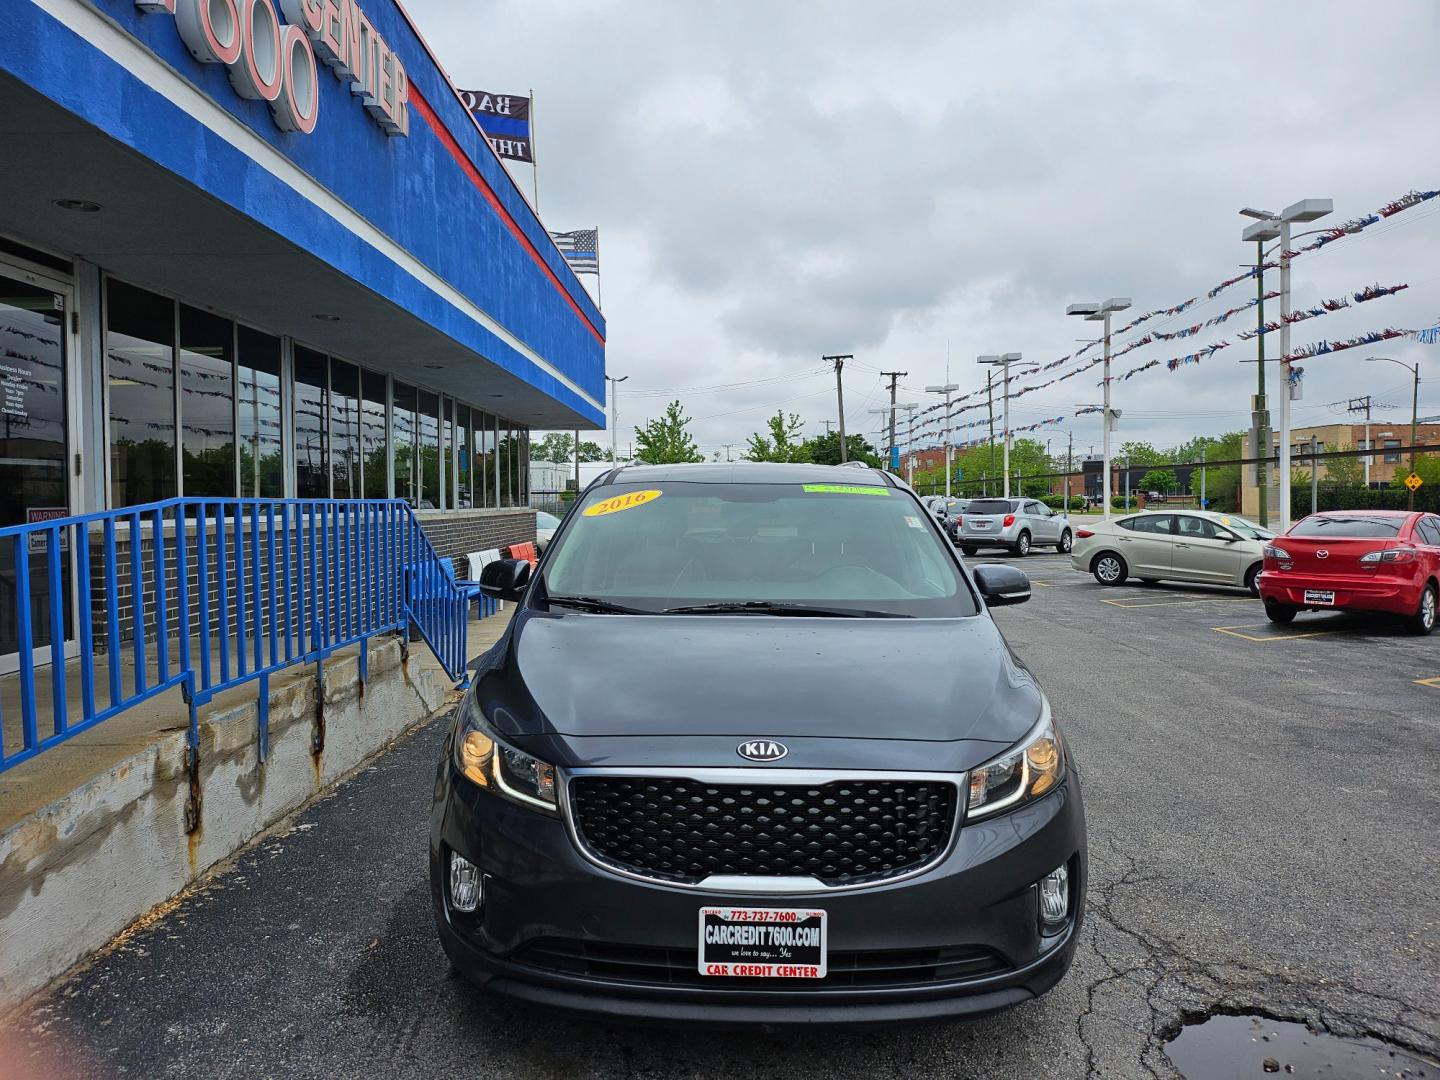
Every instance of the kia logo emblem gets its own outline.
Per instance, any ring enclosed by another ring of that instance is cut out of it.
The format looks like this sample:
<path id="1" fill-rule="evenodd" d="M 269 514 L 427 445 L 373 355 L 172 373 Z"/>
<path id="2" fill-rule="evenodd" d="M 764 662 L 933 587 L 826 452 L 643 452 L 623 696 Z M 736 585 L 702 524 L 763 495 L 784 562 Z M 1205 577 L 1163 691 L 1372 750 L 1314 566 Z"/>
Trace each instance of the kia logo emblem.
<path id="1" fill-rule="evenodd" d="M 1324 559 L 1328 558 L 1329 553 L 1327 549 L 1316 549 L 1315 555 L 1317 559 Z"/>
<path id="2" fill-rule="evenodd" d="M 742 757 L 752 761 L 763 762 L 777 761 L 788 755 L 788 749 L 785 745 L 773 740 L 765 739 L 752 739 L 741 743 L 737 748 L 737 753 Z"/>

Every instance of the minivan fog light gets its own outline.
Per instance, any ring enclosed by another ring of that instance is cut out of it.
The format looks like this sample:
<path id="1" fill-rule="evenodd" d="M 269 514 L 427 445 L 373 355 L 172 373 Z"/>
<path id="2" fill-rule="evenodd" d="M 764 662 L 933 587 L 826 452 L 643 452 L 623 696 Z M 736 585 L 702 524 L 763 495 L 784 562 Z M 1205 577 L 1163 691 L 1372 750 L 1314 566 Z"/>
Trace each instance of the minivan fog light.
<path id="1" fill-rule="evenodd" d="M 478 867 L 457 853 L 452 852 L 450 859 L 450 891 L 451 905 L 455 910 L 463 912 L 475 912 L 482 898 L 482 887 L 480 873 Z"/>
<path id="2" fill-rule="evenodd" d="M 1063 864 L 1039 881 L 1040 915 L 1042 924 L 1047 928 L 1055 928 L 1064 923 L 1068 915 L 1068 867 Z"/>

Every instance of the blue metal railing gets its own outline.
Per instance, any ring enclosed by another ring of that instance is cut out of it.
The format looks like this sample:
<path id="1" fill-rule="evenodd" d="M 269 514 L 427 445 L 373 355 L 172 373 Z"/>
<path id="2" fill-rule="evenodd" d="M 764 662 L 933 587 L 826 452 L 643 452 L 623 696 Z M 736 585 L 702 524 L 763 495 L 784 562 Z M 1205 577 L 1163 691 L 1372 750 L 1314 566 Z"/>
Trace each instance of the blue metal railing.
<path id="1" fill-rule="evenodd" d="M 177 686 L 189 705 L 189 756 L 193 782 L 198 760 L 198 709 L 217 694 L 251 680 L 259 681 L 260 759 L 268 753 L 268 676 L 289 665 L 320 662 L 336 650 L 359 643 L 360 677 L 368 678 L 368 637 L 415 628 L 452 679 L 465 679 L 468 590 L 458 584 L 403 500 L 271 500 L 186 498 L 0 529 L 0 653 L 13 655 L 18 666 L 18 718 L 0 706 L 0 772 Z M 5 611 L 4 578 L 13 568 L 14 600 Z M 41 732 L 42 701 L 49 694 L 50 732 Z"/>

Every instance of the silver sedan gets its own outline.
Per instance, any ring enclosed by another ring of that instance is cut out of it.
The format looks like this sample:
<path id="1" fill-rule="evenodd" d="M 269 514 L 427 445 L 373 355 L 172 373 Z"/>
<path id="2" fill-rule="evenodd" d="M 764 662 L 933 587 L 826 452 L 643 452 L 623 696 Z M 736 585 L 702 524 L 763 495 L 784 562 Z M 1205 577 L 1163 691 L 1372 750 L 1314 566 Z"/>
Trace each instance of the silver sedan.
<path id="1" fill-rule="evenodd" d="M 1256 578 L 1262 566 L 1264 543 L 1275 535 L 1239 516 L 1203 511 L 1150 512 L 1146 511 L 1077 528 L 1071 556 L 1072 568 L 1091 573 L 1103 585 L 1121 585 L 1132 575 L 1144 582 L 1170 580 L 1244 587 L 1257 596 Z"/>

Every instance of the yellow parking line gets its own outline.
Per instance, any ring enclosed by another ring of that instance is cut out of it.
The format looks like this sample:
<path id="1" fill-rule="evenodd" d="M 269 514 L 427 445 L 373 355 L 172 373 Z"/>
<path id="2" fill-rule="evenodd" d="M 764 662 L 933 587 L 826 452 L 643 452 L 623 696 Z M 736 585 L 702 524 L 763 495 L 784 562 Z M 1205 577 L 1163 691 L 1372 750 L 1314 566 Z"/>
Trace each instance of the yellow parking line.
<path id="1" fill-rule="evenodd" d="M 1312 637 L 1329 635 L 1342 632 L 1341 630 L 1323 630 L 1284 634 L 1271 634 L 1260 636 L 1239 632 L 1248 629 L 1256 629 L 1257 627 L 1249 625 L 1226 627 L 1214 627 L 1212 630 L 1249 641 L 1260 642 L 1268 642 L 1294 640 Z"/>
<path id="2" fill-rule="evenodd" d="M 1440 689 L 1440 676 L 1416 680 L 1415 681 L 1417 685 Z"/>
<path id="3" fill-rule="evenodd" d="M 1256 602 L 1250 597 L 1232 597 L 1226 596 L 1200 599 L 1182 600 L 1163 600 L 1135 603 L 1128 601 L 1139 598 L 1105 599 L 1101 602 L 1124 608 L 1140 608 L 1174 606 L 1222 602 Z"/>

